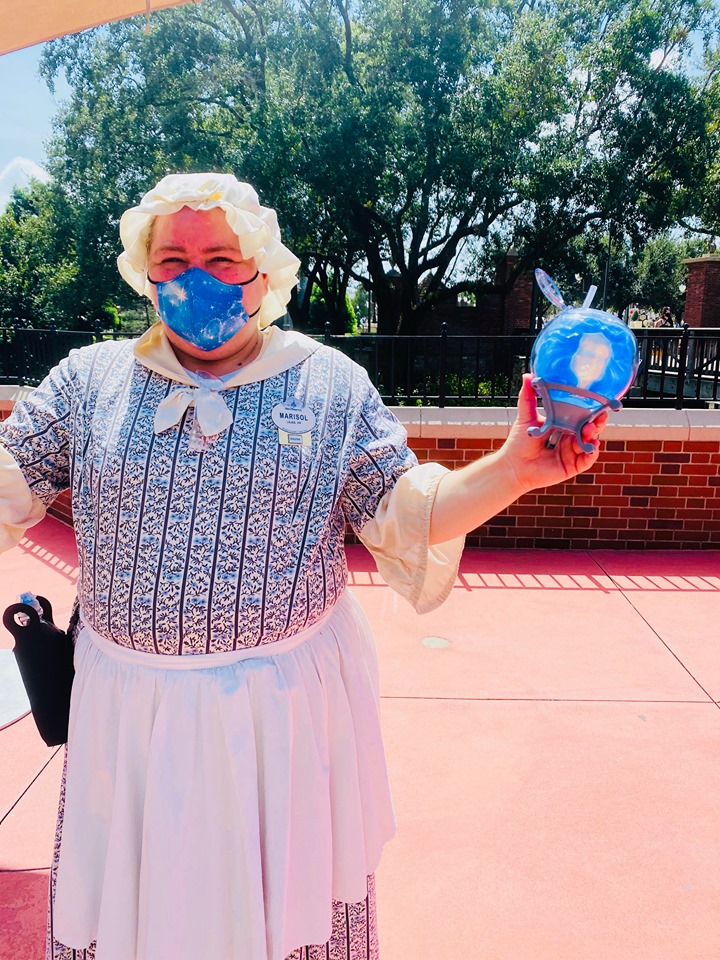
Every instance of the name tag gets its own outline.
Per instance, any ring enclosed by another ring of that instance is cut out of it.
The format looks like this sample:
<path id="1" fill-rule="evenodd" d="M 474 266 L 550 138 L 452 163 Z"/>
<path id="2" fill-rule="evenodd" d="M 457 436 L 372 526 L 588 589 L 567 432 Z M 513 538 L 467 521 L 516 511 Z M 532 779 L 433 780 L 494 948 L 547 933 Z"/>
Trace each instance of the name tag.
<path id="1" fill-rule="evenodd" d="M 307 446 L 311 443 L 310 433 L 315 425 L 316 419 L 312 410 L 293 398 L 276 405 L 272 411 L 272 418 L 279 431 L 279 443 L 295 443 Z M 297 439 L 290 440 L 290 436 Z"/>

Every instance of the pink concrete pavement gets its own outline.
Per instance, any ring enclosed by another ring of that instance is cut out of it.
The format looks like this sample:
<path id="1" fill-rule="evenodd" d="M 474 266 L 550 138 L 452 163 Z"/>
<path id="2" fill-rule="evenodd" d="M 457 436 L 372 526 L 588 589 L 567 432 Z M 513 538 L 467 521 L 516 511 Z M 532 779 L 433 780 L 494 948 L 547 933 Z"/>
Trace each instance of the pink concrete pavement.
<path id="1" fill-rule="evenodd" d="M 720 747 L 720 559 L 717 553 L 491 551 L 467 553 L 450 599 L 438 610 L 421 618 L 382 584 L 371 559 L 361 548 L 349 548 L 352 586 L 376 629 L 381 664 L 383 720 L 399 826 L 378 873 L 382 960 L 467 960 L 718 960 L 720 953 Z M 42 745 L 28 716 L 0 732 L 0 960 L 42 960 L 46 891 L 61 754 Z M 9 600 L 27 587 L 50 596 L 64 619 L 71 604 L 76 562 L 70 530 L 48 518 L 17 551 L 0 557 L 2 597 Z"/>

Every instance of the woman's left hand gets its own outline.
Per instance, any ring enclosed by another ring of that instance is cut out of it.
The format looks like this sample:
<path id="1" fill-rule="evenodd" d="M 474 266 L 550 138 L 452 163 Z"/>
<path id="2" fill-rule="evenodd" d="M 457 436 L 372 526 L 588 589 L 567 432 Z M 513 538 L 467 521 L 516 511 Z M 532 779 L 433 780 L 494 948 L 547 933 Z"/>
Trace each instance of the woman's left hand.
<path id="1" fill-rule="evenodd" d="M 546 448 L 546 440 L 550 433 L 540 437 L 531 437 L 526 430 L 531 427 L 540 427 L 546 419 L 538 413 L 536 393 L 531 383 L 531 374 L 525 374 L 518 400 L 517 416 L 502 451 L 503 456 L 511 466 L 522 489 L 529 490 L 563 482 L 592 467 L 598 458 L 601 434 L 607 422 L 607 412 L 603 413 L 583 427 L 582 434 L 583 441 L 592 443 L 594 450 L 590 453 L 584 452 L 574 436 L 562 432 L 554 448 Z"/>

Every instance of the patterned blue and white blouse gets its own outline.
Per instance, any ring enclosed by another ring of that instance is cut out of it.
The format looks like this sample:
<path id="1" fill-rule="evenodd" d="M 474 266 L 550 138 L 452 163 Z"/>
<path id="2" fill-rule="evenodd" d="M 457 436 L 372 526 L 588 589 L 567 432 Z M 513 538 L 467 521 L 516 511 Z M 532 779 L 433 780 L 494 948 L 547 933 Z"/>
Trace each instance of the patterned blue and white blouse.
<path id="1" fill-rule="evenodd" d="M 231 413 L 233 423 L 201 453 L 188 447 L 194 409 L 190 407 L 175 425 L 156 434 L 153 426 L 158 405 L 178 386 L 177 380 L 143 363 L 135 342 L 105 342 L 71 352 L 0 427 L 0 441 L 18 464 L 31 491 L 46 504 L 69 485 L 79 553 L 78 591 L 84 619 L 99 633 L 121 645 L 164 655 L 203 654 L 268 643 L 302 630 L 336 602 L 348 579 L 343 543 L 347 520 L 358 533 L 373 519 L 383 498 L 418 461 L 407 447 L 405 430 L 384 406 L 363 369 L 338 352 L 294 335 L 294 343 L 305 341 L 302 360 L 263 379 L 227 387 L 219 394 Z M 281 443 L 272 410 L 292 398 L 315 415 L 310 446 Z"/>

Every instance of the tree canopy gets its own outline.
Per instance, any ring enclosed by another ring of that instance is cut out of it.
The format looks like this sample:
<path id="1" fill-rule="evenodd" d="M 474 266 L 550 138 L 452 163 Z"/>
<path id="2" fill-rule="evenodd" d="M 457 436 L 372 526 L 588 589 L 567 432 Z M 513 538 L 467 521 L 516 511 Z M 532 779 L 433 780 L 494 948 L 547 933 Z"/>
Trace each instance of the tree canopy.
<path id="1" fill-rule="evenodd" d="M 0 219 L 0 322 L 23 321 L 31 323 L 50 317 L 76 326 L 84 305 L 70 216 L 63 192 L 57 186 L 36 182 L 30 191 L 16 191 Z"/>
<path id="2" fill-rule="evenodd" d="M 496 259 L 512 246 L 520 252 L 517 270 L 540 263 L 551 269 L 580 254 L 578 238 L 614 236 L 616 249 L 635 250 L 673 224 L 720 230 L 719 190 L 709 200 L 707 187 L 720 178 L 717 133 L 720 105 L 712 0 L 486 0 L 208 0 L 155 15 L 148 36 L 137 18 L 48 44 L 41 69 L 50 83 L 63 70 L 73 92 L 55 127 L 49 166 L 73 232 L 67 248 L 83 298 L 130 302 L 115 273 L 118 216 L 162 175 L 177 170 L 227 169 L 256 186 L 264 202 L 276 207 L 286 242 L 302 260 L 308 295 L 291 303 L 294 320 L 305 323 L 314 286 L 339 317 L 352 279 L 371 291 L 379 312 L 379 333 L 412 333 L 441 290 L 478 291 L 494 281 Z"/>

